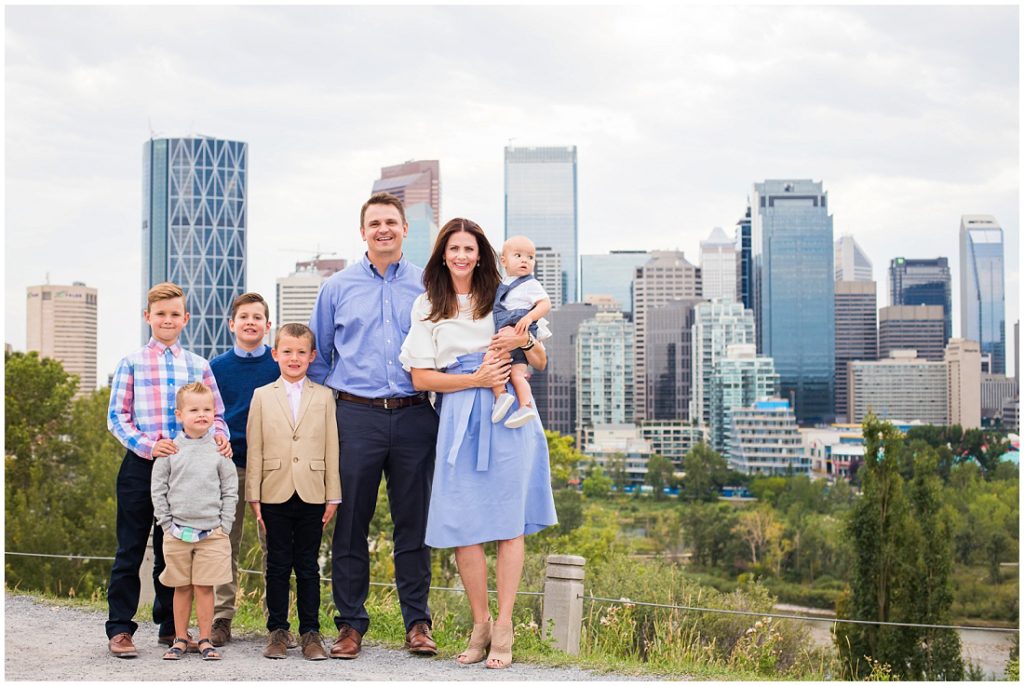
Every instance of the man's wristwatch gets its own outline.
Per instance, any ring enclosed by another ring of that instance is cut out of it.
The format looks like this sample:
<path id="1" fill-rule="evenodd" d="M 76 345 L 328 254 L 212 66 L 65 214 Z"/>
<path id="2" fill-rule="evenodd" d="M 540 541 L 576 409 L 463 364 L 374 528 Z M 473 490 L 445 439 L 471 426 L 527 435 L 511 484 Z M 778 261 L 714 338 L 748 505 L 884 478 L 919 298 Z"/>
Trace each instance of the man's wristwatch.
<path id="1" fill-rule="evenodd" d="M 532 332 L 528 332 L 528 339 L 527 344 L 521 347 L 521 350 L 527 351 L 533 348 L 536 343 L 536 339 Z"/>

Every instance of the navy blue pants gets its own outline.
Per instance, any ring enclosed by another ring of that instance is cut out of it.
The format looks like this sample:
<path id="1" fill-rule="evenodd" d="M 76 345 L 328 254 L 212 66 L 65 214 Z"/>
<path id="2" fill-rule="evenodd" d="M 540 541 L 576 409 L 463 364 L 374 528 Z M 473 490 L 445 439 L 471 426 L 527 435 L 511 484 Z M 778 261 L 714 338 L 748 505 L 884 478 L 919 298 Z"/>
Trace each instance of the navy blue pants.
<path id="1" fill-rule="evenodd" d="M 338 509 L 332 544 L 332 593 L 338 613 L 334 620 L 338 627 L 345 623 L 364 635 L 369 627 L 369 617 L 365 607 L 369 586 L 369 555 L 367 537 L 375 509 L 381 476 L 385 476 L 393 526 L 395 580 L 406 631 L 417 622 L 431 622 L 428 600 L 431 573 L 431 554 L 424 541 L 434 464 L 438 417 L 432 406 L 426 403 L 401 409 L 385 410 L 338 399 L 336 408 L 340 445 L 340 473 L 344 499 Z"/>
<path id="2" fill-rule="evenodd" d="M 139 625 L 133 621 L 138 608 L 141 585 L 139 573 L 149 536 L 152 530 L 154 559 L 153 578 L 155 596 L 153 607 L 153 621 L 159 625 L 159 636 L 171 636 L 175 634 L 173 615 L 173 588 L 165 586 L 157 579 L 165 566 L 162 546 L 163 530 L 155 524 L 150 485 L 153 462 L 127 451 L 119 470 L 116 482 L 117 512 L 116 519 L 117 549 L 108 587 L 108 620 L 105 625 L 108 638 L 123 632 L 134 634 Z"/>
<path id="3" fill-rule="evenodd" d="M 289 630 L 288 613 L 290 578 L 293 567 L 296 575 L 296 598 L 300 635 L 313 631 L 319 632 L 320 579 L 318 558 L 322 536 L 322 520 L 326 505 L 305 503 L 296 492 L 288 501 L 279 504 L 261 503 L 261 513 L 266 529 L 267 556 L 266 565 L 266 601 L 268 613 L 267 629 L 272 632 L 277 629 Z"/>

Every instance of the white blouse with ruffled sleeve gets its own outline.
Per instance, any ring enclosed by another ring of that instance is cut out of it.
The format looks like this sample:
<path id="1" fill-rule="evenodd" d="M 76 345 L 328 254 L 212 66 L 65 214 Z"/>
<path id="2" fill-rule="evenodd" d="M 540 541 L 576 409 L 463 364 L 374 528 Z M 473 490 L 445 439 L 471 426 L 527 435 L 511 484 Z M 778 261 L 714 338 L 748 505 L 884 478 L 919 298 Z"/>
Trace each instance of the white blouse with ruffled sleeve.
<path id="1" fill-rule="evenodd" d="M 494 334 L 494 320 L 490 314 L 475 321 L 472 316 L 472 304 L 469 295 L 458 295 L 459 305 L 458 317 L 434 322 L 427 320 L 430 312 L 430 303 L 424 292 L 415 301 L 412 308 L 410 331 L 402 345 L 399 359 L 406 372 L 413 368 L 444 369 L 456 361 L 459 355 L 486 351 Z"/>

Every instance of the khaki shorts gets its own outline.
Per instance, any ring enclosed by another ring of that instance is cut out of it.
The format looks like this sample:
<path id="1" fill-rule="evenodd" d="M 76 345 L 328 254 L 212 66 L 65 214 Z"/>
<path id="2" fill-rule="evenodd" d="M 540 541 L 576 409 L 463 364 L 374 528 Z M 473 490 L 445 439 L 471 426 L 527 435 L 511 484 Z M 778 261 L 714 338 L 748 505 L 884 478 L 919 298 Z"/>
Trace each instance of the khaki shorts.
<path id="1" fill-rule="evenodd" d="M 160 582 L 169 587 L 179 587 L 192 585 L 209 586 L 230 583 L 232 579 L 230 538 L 219 526 L 207 537 L 197 542 L 186 542 L 176 538 L 165 532 L 163 539 L 163 550 L 166 567 L 159 576 Z"/>

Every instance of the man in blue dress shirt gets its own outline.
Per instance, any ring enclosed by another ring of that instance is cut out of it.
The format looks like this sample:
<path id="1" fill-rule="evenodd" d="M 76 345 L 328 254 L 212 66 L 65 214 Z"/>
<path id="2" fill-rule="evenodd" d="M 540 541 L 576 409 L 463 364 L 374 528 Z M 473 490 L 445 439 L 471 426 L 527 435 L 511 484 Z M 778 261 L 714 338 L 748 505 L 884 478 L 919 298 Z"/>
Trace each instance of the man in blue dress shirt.
<path id="1" fill-rule="evenodd" d="M 397 358 L 410 326 L 413 301 L 423 292 L 422 269 L 403 258 L 402 243 L 409 230 L 401 200 L 387 193 L 374 194 L 362 207 L 359 231 L 368 248 L 363 258 L 327 280 L 320 292 L 309 324 L 316 338 L 317 357 L 309 367 L 308 377 L 335 390 L 340 446 L 340 470 L 344 496 L 338 510 L 332 545 L 332 582 L 339 634 L 330 651 L 331 658 L 351 659 L 357 657 L 370 620 L 364 604 L 369 590 L 368 528 L 375 510 L 380 477 L 385 475 L 394 530 L 395 579 L 407 635 L 406 647 L 415 654 L 435 655 L 437 651 L 432 637 L 428 597 L 430 578 L 430 551 L 424 540 L 435 455 L 438 418 L 425 393 L 417 392 Z"/>

